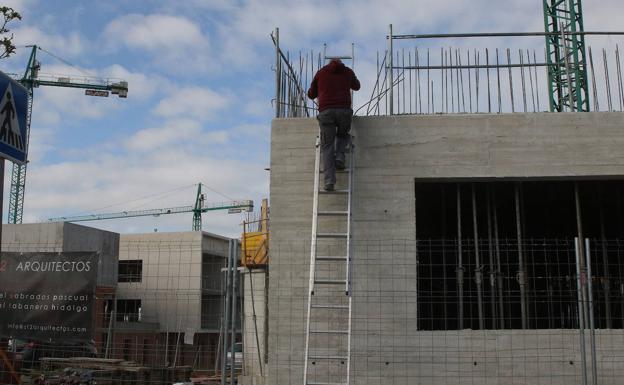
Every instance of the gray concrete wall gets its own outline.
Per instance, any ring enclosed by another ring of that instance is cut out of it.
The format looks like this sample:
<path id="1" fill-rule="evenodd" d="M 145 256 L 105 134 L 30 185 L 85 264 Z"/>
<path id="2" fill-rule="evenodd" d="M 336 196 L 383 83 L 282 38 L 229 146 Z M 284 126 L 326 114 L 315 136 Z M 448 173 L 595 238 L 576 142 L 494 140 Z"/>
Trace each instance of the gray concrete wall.
<path id="1" fill-rule="evenodd" d="M 353 214 L 354 258 L 352 377 L 357 384 L 431 384 L 513 383 L 518 384 L 557 383 L 578 382 L 579 366 L 566 360 L 578 363 L 578 346 L 574 344 L 574 332 L 563 330 L 547 331 L 449 332 L 441 333 L 416 331 L 416 315 L 415 179 L 526 178 L 591 178 L 624 176 L 624 114 L 616 113 L 538 114 L 356 117 L 353 124 L 356 166 Z M 269 304 L 269 384 L 296 384 L 302 380 L 303 354 L 313 191 L 314 143 L 318 128 L 315 119 L 282 119 L 273 121 L 271 145 L 271 281 Z M 604 344 L 598 344 L 604 368 L 612 364 L 608 355 L 624 355 L 624 348 L 615 353 Z M 618 383 L 620 372 L 608 369 L 602 373 L 604 383 Z M 607 331 L 603 341 L 622 338 L 622 331 Z M 330 199 L 322 204 L 338 207 L 340 202 Z M 326 222 L 324 226 L 336 228 L 338 223 Z M 549 348 L 536 349 L 546 340 Z"/>
<path id="2" fill-rule="evenodd" d="M 118 284 L 118 298 L 123 299 L 141 299 L 141 321 L 159 323 L 162 331 L 190 333 L 202 332 L 201 321 L 202 297 L 202 277 L 203 273 L 202 254 L 208 254 L 226 260 L 228 249 L 228 239 L 214 234 L 199 232 L 164 233 L 125 234 L 121 236 L 120 247 L 120 260 L 143 260 L 142 282 L 124 282 Z M 217 274 L 211 287 L 220 288 L 221 275 Z"/>
<path id="3" fill-rule="evenodd" d="M 100 261 L 98 265 L 97 286 L 115 287 L 117 283 L 117 273 L 119 249 L 119 234 L 89 227 L 70 223 L 38 223 L 34 224 L 2 224 L 2 251 L 31 252 L 74 252 L 100 252 Z"/>

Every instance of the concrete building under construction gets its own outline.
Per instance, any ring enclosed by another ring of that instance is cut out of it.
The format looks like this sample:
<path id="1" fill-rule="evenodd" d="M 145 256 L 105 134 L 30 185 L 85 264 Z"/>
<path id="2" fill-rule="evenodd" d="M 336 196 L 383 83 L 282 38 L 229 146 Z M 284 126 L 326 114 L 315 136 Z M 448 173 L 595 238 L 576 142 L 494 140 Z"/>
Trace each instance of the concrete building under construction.
<path id="1" fill-rule="evenodd" d="M 624 139 L 623 90 L 618 54 L 616 70 L 610 72 L 606 53 L 603 71 L 588 67 L 591 56 L 572 58 L 571 51 L 586 52 L 584 37 L 564 28 L 559 47 L 560 60 L 538 59 L 534 51 L 504 52 L 504 64 L 492 50 L 467 55 L 456 50 L 442 50 L 438 62 L 423 64 L 423 52 L 408 56 L 391 44 L 415 35 L 394 35 L 390 27 L 389 52 L 378 66 L 379 77 L 363 115 L 353 118 L 353 147 L 350 167 L 339 176 L 336 193 L 319 192 L 317 143 L 318 125 L 301 79 L 309 77 L 288 64 L 275 33 L 278 63 L 276 119 L 272 123 L 271 156 L 271 268 L 269 298 L 268 384 L 512 384 L 622 383 L 624 346 L 624 271 L 621 258 L 624 229 Z M 610 89 L 615 78 L 620 96 L 615 100 Z M 303 63 L 317 58 L 302 55 Z M 553 31 L 540 34 L 552 40 Z"/>

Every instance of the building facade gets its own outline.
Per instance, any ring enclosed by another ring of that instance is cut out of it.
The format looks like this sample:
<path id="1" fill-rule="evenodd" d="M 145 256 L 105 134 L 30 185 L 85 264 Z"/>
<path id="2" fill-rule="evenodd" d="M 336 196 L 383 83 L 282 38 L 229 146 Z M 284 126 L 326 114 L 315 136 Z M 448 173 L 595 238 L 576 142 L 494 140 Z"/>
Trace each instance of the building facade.
<path id="1" fill-rule="evenodd" d="M 624 157 L 623 114 L 614 113 L 503 114 L 355 117 L 353 124 L 355 167 L 352 216 L 352 290 L 353 300 L 350 384 L 491 384 L 580 383 L 582 376 L 593 372 L 592 360 L 596 358 L 595 375 L 605 384 L 621 383 L 623 329 L 621 292 L 624 286 L 618 242 L 622 238 Z M 315 140 L 319 128 L 315 119 L 275 119 L 272 126 L 271 159 L 271 277 L 269 295 L 269 359 L 268 384 L 302 384 L 312 222 Z M 343 362 L 311 362 L 311 382 L 327 373 L 338 372 Z M 339 345 L 337 336 L 331 336 L 313 350 L 329 353 Z M 589 238 L 590 261 L 575 246 L 574 237 Z M 318 255 L 333 255 L 334 243 L 318 244 Z M 336 232 L 344 231 L 330 217 L 321 225 Z M 340 206 L 337 195 L 326 195 L 325 207 Z M 314 319 L 330 329 L 335 318 Z M 586 290 L 583 298 L 577 296 L 577 281 Z M 581 275 L 577 275 L 579 251 L 581 255 Z M 335 383 L 345 382 L 336 375 Z"/>

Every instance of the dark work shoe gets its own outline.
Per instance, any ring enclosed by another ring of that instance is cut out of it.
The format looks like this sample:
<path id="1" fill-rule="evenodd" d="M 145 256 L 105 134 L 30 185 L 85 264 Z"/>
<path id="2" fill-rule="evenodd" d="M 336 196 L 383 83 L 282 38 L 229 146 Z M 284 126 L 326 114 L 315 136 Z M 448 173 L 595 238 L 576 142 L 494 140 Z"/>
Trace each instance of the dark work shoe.
<path id="1" fill-rule="evenodd" d="M 342 161 L 336 160 L 335 162 L 335 166 L 336 170 L 344 170 L 345 168 L 345 163 Z"/>
<path id="2" fill-rule="evenodd" d="M 334 191 L 334 184 L 327 184 L 324 186 L 324 190 L 328 192 L 333 191 Z"/>

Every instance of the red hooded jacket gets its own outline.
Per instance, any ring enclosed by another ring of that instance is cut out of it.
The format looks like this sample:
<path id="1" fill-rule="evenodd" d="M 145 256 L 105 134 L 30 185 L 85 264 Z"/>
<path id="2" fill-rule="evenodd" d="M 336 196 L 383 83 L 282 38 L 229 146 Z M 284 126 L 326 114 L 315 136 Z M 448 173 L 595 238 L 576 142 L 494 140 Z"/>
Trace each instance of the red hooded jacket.
<path id="1" fill-rule="evenodd" d="M 338 60 L 332 60 L 331 62 L 320 69 L 316 74 L 307 93 L 309 98 L 313 99 L 318 97 L 319 111 L 320 112 L 328 108 L 351 108 L 351 95 L 350 90 L 360 90 L 360 83 L 353 71 Z"/>

